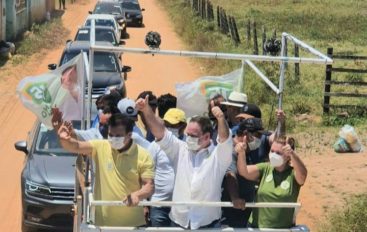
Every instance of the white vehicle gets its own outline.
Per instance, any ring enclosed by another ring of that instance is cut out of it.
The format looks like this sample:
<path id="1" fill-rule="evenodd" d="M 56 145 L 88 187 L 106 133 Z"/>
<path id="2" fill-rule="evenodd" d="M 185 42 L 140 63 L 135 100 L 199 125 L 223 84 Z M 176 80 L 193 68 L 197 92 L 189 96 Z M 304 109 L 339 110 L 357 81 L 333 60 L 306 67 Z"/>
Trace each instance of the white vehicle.
<path id="1" fill-rule="evenodd" d="M 91 19 L 94 19 L 95 21 L 95 25 L 98 26 L 109 26 L 113 28 L 115 32 L 117 40 L 119 41 L 123 38 L 120 36 L 126 34 L 126 25 L 120 26 L 116 21 L 114 16 L 113 15 L 105 14 L 91 14 L 90 16 L 89 14 L 84 24 L 84 26 L 91 26 Z"/>

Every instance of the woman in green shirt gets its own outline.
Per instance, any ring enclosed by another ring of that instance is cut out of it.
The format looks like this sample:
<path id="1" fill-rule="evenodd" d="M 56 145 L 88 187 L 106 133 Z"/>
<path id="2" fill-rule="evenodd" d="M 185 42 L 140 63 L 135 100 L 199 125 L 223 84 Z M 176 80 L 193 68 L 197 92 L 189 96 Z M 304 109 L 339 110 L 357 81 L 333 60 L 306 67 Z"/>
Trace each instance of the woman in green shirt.
<path id="1" fill-rule="evenodd" d="M 297 202 L 300 188 L 305 182 L 307 174 L 307 170 L 302 161 L 287 142 L 286 138 L 284 137 L 277 138 L 273 143 L 269 155 L 269 162 L 265 163 L 260 163 L 256 165 L 247 165 L 246 161 L 247 139 L 245 135 L 244 142 L 236 145 L 235 149 L 238 155 L 238 160 L 237 165 L 239 174 L 249 180 L 260 182 L 256 198 L 256 202 Z M 294 209 L 280 208 L 254 208 L 250 220 L 250 226 L 257 228 L 290 228 L 294 226 L 293 216 L 294 214 Z"/>

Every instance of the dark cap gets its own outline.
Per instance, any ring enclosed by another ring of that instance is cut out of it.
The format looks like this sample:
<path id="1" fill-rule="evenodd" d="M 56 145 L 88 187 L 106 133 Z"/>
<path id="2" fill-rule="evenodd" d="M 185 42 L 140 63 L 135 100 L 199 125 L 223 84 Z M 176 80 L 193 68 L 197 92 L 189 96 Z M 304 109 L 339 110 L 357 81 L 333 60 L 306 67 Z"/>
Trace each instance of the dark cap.
<path id="1" fill-rule="evenodd" d="M 245 131 L 250 132 L 260 132 L 260 134 L 263 130 L 262 121 L 260 118 L 249 118 L 244 120 L 239 124 L 239 126 L 237 132 L 237 134 L 243 134 Z"/>
<path id="2" fill-rule="evenodd" d="M 260 118 L 261 120 L 261 116 L 262 114 L 260 109 L 257 105 L 249 103 L 248 103 L 241 108 L 241 112 L 236 117 L 244 119 L 251 118 L 255 117 L 256 118 Z"/>

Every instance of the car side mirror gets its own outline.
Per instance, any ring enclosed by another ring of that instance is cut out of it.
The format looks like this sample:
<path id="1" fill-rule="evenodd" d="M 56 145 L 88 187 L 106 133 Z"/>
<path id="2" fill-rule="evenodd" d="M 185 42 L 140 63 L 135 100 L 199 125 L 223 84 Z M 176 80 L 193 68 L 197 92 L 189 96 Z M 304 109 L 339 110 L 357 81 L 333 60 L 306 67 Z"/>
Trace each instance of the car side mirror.
<path id="1" fill-rule="evenodd" d="M 55 70 L 57 67 L 57 65 L 55 64 L 49 64 L 48 67 L 49 70 Z"/>
<path id="2" fill-rule="evenodd" d="M 93 14 L 93 12 L 92 11 L 88 11 L 89 14 Z"/>
<path id="3" fill-rule="evenodd" d="M 145 8 L 142 8 L 141 11 L 145 11 Z"/>
<path id="4" fill-rule="evenodd" d="M 125 73 L 130 72 L 131 72 L 132 69 L 131 66 L 124 66 L 121 68 L 121 72 Z"/>
<path id="5" fill-rule="evenodd" d="M 28 155 L 27 145 L 26 141 L 19 141 L 14 144 L 16 150 L 23 152 L 27 155 Z"/>

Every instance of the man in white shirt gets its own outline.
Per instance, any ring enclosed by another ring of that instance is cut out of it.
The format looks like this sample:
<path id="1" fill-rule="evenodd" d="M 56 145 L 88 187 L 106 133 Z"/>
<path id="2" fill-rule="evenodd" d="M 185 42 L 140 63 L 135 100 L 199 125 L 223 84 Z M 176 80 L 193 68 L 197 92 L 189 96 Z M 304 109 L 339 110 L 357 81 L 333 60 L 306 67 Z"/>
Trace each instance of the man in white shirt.
<path id="1" fill-rule="evenodd" d="M 232 159 L 232 151 L 233 147 L 232 140 L 228 125 L 222 112 L 219 107 L 213 107 L 212 112 L 218 121 L 218 145 L 214 146 L 211 140 L 211 135 L 213 131 L 209 118 L 198 116 L 191 118 L 186 129 L 186 142 L 180 140 L 169 131 L 165 129 L 163 121 L 155 115 L 149 106 L 147 98 L 137 100 L 136 105 L 137 109 L 143 113 L 148 125 L 160 146 L 165 152 L 173 164 L 176 176 L 173 194 L 173 201 L 220 201 L 221 197 L 221 184 L 227 169 L 231 163 Z M 171 210 L 170 217 L 173 222 L 184 228 L 193 229 L 213 227 L 219 224 L 219 220 L 221 216 L 221 211 L 220 207 L 205 207 L 173 206 Z"/>

